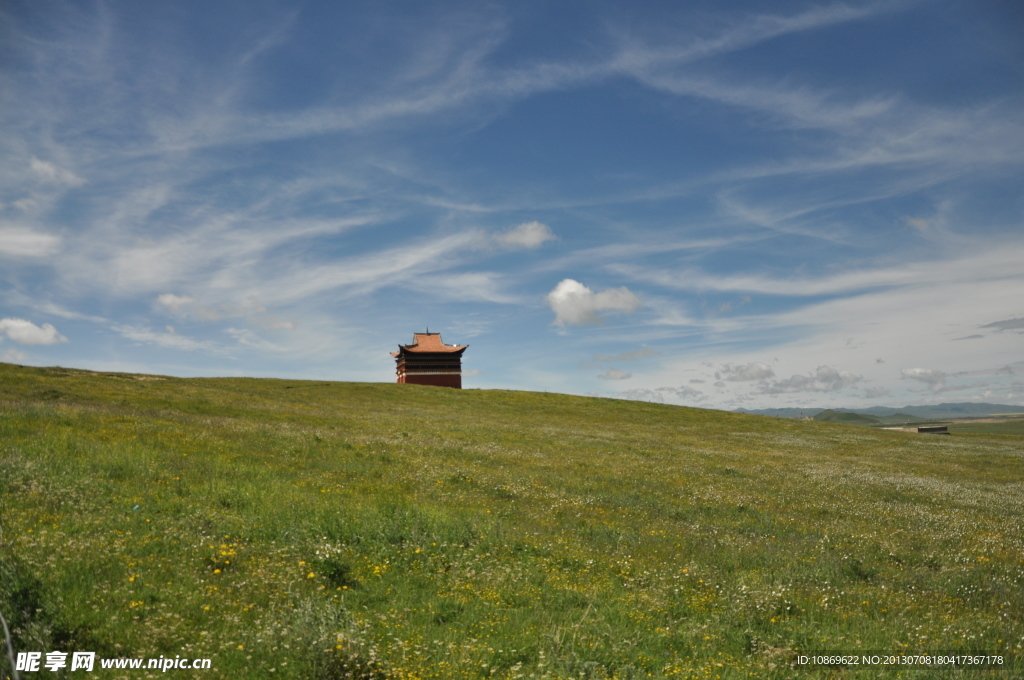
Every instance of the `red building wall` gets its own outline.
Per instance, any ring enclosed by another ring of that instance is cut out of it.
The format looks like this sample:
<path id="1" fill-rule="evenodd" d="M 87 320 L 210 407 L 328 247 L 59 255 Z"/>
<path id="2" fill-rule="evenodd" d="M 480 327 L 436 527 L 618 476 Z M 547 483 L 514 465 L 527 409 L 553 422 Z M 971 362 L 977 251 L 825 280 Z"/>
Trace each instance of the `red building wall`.
<path id="1" fill-rule="evenodd" d="M 426 385 L 462 389 L 461 375 L 457 374 L 404 374 L 399 376 L 398 381 L 400 383 Z"/>

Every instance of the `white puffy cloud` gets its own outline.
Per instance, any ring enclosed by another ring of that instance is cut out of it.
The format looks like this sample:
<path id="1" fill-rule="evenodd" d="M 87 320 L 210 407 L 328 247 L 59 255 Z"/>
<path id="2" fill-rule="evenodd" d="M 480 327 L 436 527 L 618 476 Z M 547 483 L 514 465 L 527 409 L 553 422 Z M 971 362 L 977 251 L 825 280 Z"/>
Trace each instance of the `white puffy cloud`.
<path id="1" fill-rule="evenodd" d="M 933 392 L 938 392 L 943 390 L 946 386 L 946 373 L 931 369 L 915 368 L 909 369 L 901 369 L 901 378 L 926 383 Z"/>
<path id="2" fill-rule="evenodd" d="M 604 373 L 597 375 L 598 378 L 606 380 L 623 380 L 632 377 L 632 373 L 624 371 L 618 368 L 610 367 Z"/>
<path id="3" fill-rule="evenodd" d="M 0 227 L 0 256 L 5 255 L 20 257 L 41 257 L 53 254 L 59 248 L 60 238 L 53 235 L 38 232 L 27 227 L 11 225 Z"/>
<path id="4" fill-rule="evenodd" d="M 715 375 L 717 379 L 735 382 L 757 381 L 770 379 L 775 375 L 773 369 L 767 364 L 759 362 L 752 362 L 747 364 L 734 366 L 726 363 Z"/>
<path id="5" fill-rule="evenodd" d="M 549 227 L 537 221 L 531 221 L 519 225 L 508 231 L 495 235 L 495 239 L 502 245 L 509 248 L 527 248 L 532 249 L 538 247 L 547 241 L 557 238 Z"/>
<path id="6" fill-rule="evenodd" d="M 864 378 L 827 366 L 819 366 L 813 375 L 795 375 L 788 379 L 772 382 L 764 385 L 761 392 L 765 394 L 776 394 L 802 392 L 836 392 L 859 383 Z"/>
<path id="7" fill-rule="evenodd" d="M 603 323 L 603 318 L 597 314 L 602 311 L 617 311 L 630 313 L 643 306 L 639 298 L 625 287 L 610 289 L 595 293 L 592 289 L 573 279 L 564 279 L 545 297 L 556 317 L 554 323 L 559 326 L 595 324 Z"/>
<path id="8" fill-rule="evenodd" d="M 69 340 L 59 333 L 53 325 L 48 323 L 38 326 L 27 320 L 16 318 L 5 318 L 0 320 L 0 333 L 12 340 L 24 345 L 52 345 Z"/>

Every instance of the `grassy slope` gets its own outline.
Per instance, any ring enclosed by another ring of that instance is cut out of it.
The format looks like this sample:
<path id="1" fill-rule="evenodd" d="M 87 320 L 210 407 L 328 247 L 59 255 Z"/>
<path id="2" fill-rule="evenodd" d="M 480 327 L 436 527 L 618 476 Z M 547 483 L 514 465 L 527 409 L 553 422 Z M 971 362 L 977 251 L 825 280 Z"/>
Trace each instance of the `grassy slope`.
<path id="1" fill-rule="evenodd" d="M 814 416 L 812 420 L 823 422 L 840 423 L 861 425 L 870 424 L 876 424 L 882 421 L 876 417 L 853 413 L 830 410 L 826 410 Z"/>
<path id="2" fill-rule="evenodd" d="M 1024 435 L 1024 419 L 1017 420 L 1008 420 L 1001 422 L 993 422 L 971 423 L 963 422 L 950 424 L 949 429 L 952 434 L 989 434 L 1012 435 Z"/>
<path id="3" fill-rule="evenodd" d="M 1021 650 L 1024 639 L 1023 437 L 970 435 L 939 437 L 642 403 L 522 392 L 464 391 L 411 386 L 242 379 L 162 379 L 0 365 L 0 607 L 14 621 L 21 650 L 82 649 L 112 655 L 211 657 L 217 670 L 202 677 L 371 678 L 375 668 L 395 678 L 552 677 L 793 677 L 786 661 L 798 650 Z"/>

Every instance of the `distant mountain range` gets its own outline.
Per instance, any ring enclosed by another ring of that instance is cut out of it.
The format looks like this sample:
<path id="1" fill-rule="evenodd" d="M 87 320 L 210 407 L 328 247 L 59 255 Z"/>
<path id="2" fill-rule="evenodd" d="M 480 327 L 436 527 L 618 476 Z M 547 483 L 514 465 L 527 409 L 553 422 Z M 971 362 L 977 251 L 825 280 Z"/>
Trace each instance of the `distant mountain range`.
<path id="1" fill-rule="evenodd" d="M 735 410 L 742 413 L 792 418 L 811 418 L 822 421 L 868 424 L 875 422 L 896 424 L 915 421 L 966 418 L 1011 414 L 1024 414 L 1024 406 L 1000 404 L 966 402 L 962 403 L 944 403 L 936 405 L 910 405 L 897 408 L 893 407 L 885 407 L 826 409 L 820 407 L 763 409 L 751 410 L 741 408 Z"/>

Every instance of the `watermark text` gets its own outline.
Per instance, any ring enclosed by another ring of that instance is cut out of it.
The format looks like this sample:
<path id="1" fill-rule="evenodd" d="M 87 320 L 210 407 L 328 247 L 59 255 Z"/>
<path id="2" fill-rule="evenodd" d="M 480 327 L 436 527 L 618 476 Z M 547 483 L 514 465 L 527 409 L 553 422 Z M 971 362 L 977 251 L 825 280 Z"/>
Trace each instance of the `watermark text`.
<path id="1" fill-rule="evenodd" d="M 180 669 L 184 670 L 211 669 L 211 658 L 182 658 L 182 656 L 149 658 L 113 657 L 108 658 L 100 657 L 94 652 L 75 652 L 69 653 L 58 651 L 51 652 L 21 652 L 17 654 L 15 671 L 38 672 L 44 670 L 55 672 L 62 669 L 91 672 L 97 667 L 104 669 L 155 669 L 163 672 Z"/>

